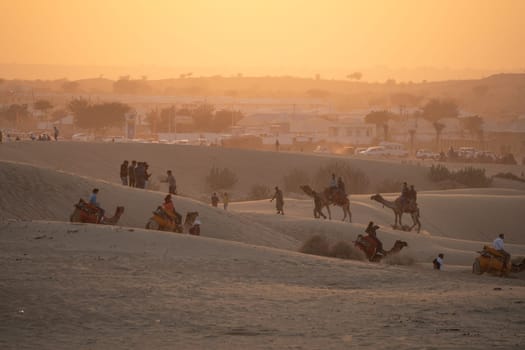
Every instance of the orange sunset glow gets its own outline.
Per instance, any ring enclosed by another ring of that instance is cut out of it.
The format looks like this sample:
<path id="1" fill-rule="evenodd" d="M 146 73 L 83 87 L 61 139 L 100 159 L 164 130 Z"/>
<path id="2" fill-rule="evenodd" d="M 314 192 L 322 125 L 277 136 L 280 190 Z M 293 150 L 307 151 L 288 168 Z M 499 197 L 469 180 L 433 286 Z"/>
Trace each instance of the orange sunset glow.
<path id="1" fill-rule="evenodd" d="M 481 70 L 485 69 L 516 70 L 524 69 L 525 51 L 522 16 L 525 11 L 525 2 L 518 0 L 493 1 L 447 0 L 443 1 L 389 0 L 378 1 L 332 0 L 323 1 L 275 0 L 260 1 L 230 0 L 201 0 L 191 1 L 171 0 L 143 1 L 113 0 L 105 1 L 32 0 L 28 1 L 1 1 L 0 18 L 2 29 L 0 33 L 0 63 L 100 66 L 151 66 L 197 70 L 203 74 L 234 74 L 240 72 L 253 75 L 291 74 L 309 76 L 314 72 L 326 72 L 335 77 L 341 77 L 350 70 L 378 66 L 399 68 L 434 67 Z M 164 77 L 161 69 L 156 69 L 157 78 Z"/>

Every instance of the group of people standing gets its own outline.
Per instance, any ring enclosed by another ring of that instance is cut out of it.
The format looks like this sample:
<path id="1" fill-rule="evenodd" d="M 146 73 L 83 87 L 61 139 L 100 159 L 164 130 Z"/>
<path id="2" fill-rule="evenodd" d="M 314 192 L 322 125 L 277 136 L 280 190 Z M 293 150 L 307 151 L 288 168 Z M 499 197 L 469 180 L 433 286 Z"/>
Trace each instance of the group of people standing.
<path id="1" fill-rule="evenodd" d="M 132 187 L 141 188 L 143 189 L 147 187 L 147 183 L 152 174 L 148 172 L 149 165 L 145 162 L 138 162 L 134 160 L 130 164 L 127 159 L 121 164 L 120 171 L 120 177 L 123 185 Z"/>

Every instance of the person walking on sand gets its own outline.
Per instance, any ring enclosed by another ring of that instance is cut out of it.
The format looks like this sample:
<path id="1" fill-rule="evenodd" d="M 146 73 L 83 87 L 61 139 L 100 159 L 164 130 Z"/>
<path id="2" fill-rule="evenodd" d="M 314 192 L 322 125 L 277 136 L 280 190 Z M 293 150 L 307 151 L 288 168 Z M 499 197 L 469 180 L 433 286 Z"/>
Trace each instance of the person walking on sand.
<path id="1" fill-rule="evenodd" d="M 229 196 L 227 192 L 224 192 L 222 196 L 223 204 L 224 211 L 225 210 L 227 210 L 229 202 Z"/>
<path id="2" fill-rule="evenodd" d="M 275 192 L 271 200 L 269 201 L 272 202 L 275 198 L 276 202 L 276 208 L 277 214 L 278 214 L 284 215 L 284 209 L 283 211 L 284 204 L 284 200 L 282 191 L 276 185 L 275 190 Z"/>
<path id="3" fill-rule="evenodd" d="M 53 126 L 54 130 L 54 137 L 55 141 L 58 141 L 59 130 L 58 129 L 56 126 Z"/>
<path id="4" fill-rule="evenodd" d="M 444 254 L 441 253 L 437 255 L 439 256 L 433 260 L 433 268 L 437 270 L 443 270 L 443 264 Z"/>
<path id="5" fill-rule="evenodd" d="M 326 219 L 326 217 L 322 211 L 322 207 L 323 205 L 321 196 L 314 190 L 312 191 L 312 195 L 314 199 L 314 218 L 318 218 L 323 217 L 323 219 Z"/>
<path id="6" fill-rule="evenodd" d="M 167 173 L 167 180 L 169 188 L 169 191 L 167 191 L 171 194 L 176 195 L 176 181 L 174 176 L 173 175 L 171 170 L 168 170 Z"/>
<path id="7" fill-rule="evenodd" d="M 126 160 L 121 164 L 120 169 L 120 176 L 122 183 L 122 185 L 127 186 L 128 184 L 128 163 L 130 163 Z"/>
<path id="8" fill-rule="evenodd" d="M 212 196 L 211 197 L 211 203 L 213 207 L 217 207 L 219 202 L 219 198 L 216 193 L 217 192 L 213 192 Z"/>

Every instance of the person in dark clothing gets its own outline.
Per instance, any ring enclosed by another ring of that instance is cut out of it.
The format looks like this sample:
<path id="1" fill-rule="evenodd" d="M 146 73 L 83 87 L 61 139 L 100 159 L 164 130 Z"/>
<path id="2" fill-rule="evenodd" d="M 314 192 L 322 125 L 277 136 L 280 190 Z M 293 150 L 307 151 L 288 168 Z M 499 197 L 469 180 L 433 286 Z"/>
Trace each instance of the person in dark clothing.
<path id="1" fill-rule="evenodd" d="M 368 235 L 369 236 L 375 240 L 377 245 L 376 252 L 383 254 L 385 253 L 383 249 L 383 246 L 381 241 L 377 238 L 377 235 L 376 230 L 380 228 L 377 224 L 376 226 L 373 221 L 370 221 L 365 231 Z"/>
<path id="2" fill-rule="evenodd" d="M 214 192 L 211 197 L 211 203 L 213 207 L 217 207 L 219 202 L 219 198 L 216 193 L 217 192 Z"/>
<path id="3" fill-rule="evenodd" d="M 145 178 L 145 183 L 143 188 L 147 188 L 148 186 L 149 178 L 150 178 L 152 174 L 150 173 L 148 173 L 149 165 L 147 162 L 143 162 Z"/>
<path id="4" fill-rule="evenodd" d="M 147 179 L 146 174 L 146 170 L 143 162 L 138 162 L 136 167 L 135 170 L 135 182 L 136 186 L 135 187 L 144 189 L 146 185 L 146 181 Z"/>
<path id="5" fill-rule="evenodd" d="M 417 200 L 417 193 L 414 187 L 414 185 L 411 185 L 408 194 L 408 198 L 414 202 L 414 204 Z"/>
<path id="6" fill-rule="evenodd" d="M 176 185 L 176 181 L 171 170 L 168 170 L 167 173 L 167 180 L 169 188 L 169 193 L 175 195 L 177 194 Z"/>
<path id="7" fill-rule="evenodd" d="M 326 216 L 322 213 L 322 200 L 319 194 L 315 191 L 312 192 L 312 193 L 314 200 L 314 217 L 317 218 L 322 217 L 326 220 Z"/>
<path id="8" fill-rule="evenodd" d="M 274 195 L 270 201 L 274 201 L 272 200 L 276 199 L 276 206 L 277 214 L 285 215 L 284 214 L 284 209 L 283 211 L 284 204 L 284 200 L 282 191 L 276 186 Z"/>
<path id="9" fill-rule="evenodd" d="M 128 185 L 128 163 L 130 163 L 126 160 L 121 164 L 120 169 L 120 177 L 123 185 L 126 186 Z"/>
<path id="10" fill-rule="evenodd" d="M 401 203 L 404 208 L 408 203 L 409 201 L 409 190 L 408 186 L 406 182 L 403 182 L 403 184 L 401 194 Z"/>
<path id="11" fill-rule="evenodd" d="M 339 192 L 342 196 L 346 196 L 346 190 L 345 185 L 341 176 L 339 176 L 338 179 L 337 183 L 337 187 L 339 191 Z"/>
<path id="12" fill-rule="evenodd" d="M 136 186 L 135 177 L 136 162 L 134 159 L 128 169 L 129 186 L 131 187 L 135 187 Z"/>

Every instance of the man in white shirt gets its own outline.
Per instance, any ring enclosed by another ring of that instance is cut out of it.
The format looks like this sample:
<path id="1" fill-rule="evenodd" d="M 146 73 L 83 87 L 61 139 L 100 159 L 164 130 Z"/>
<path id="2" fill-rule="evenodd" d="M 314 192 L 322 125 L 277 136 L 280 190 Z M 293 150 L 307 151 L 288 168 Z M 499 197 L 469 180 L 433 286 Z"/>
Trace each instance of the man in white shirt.
<path id="1" fill-rule="evenodd" d="M 434 268 L 435 269 L 439 270 L 443 270 L 443 264 L 444 254 L 440 253 L 437 258 L 435 258 L 433 262 Z"/>
<path id="2" fill-rule="evenodd" d="M 507 266 L 507 264 L 510 258 L 510 254 L 504 250 L 504 235 L 502 232 L 493 242 L 493 248 L 499 252 L 504 256 L 504 266 Z"/>

